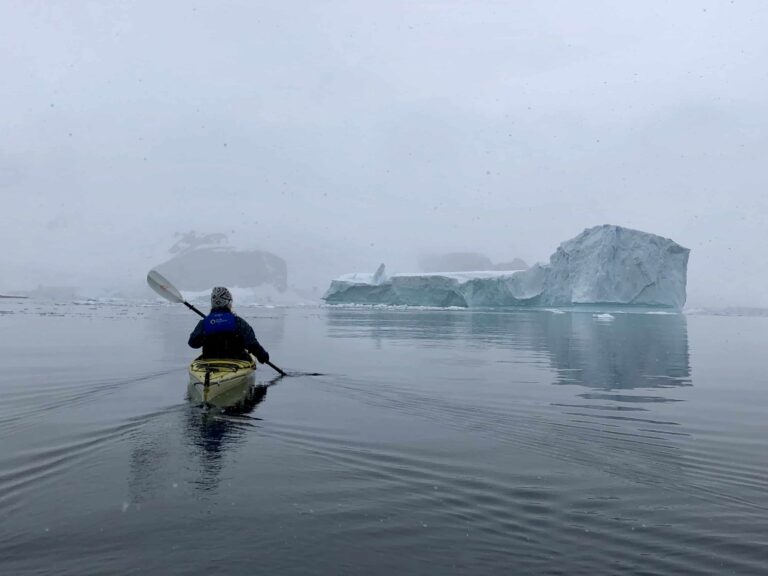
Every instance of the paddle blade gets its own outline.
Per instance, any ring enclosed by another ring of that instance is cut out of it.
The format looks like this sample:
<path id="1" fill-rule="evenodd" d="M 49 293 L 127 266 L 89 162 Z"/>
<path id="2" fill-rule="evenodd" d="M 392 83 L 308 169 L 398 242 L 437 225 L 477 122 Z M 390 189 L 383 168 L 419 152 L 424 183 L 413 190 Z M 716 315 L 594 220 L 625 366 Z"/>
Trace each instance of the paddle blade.
<path id="1" fill-rule="evenodd" d="M 186 303 L 180 292 L 166 279 L 158 272 L 153 269 L 147 274 L 147 281 L 149 285 L 157 294 L 170 301 L 176 303 Z"/>

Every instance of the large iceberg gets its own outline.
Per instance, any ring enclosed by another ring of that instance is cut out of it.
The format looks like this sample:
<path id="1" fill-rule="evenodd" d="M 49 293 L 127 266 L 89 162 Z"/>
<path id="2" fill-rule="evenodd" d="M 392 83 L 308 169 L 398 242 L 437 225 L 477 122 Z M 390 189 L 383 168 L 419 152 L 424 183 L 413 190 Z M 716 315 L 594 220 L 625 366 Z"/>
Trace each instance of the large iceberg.
<path id="1" fill-rule="evenodd" d="M 387 277 L 381 266 L 377 274 L 349 274 L 333 280 L 323 299 L 329 303 L 379 304 L 448 307 L 480 307 L 610 305 L 643 306 L 682 309 L 686 299 L 687 266 L 689 250 L 669 239 L 652 234 L 611 225 L 604 225 L 587 229 L 576 237 L 561 244 L 551 257 L 549 264 L 537 264 L 526 270 L 508 272 L 494 271 L 452 273 L 398 274 Z"/>
<path id="2" fill-rule="evenodd" d="M 162 274 L 172 279 L 181 290 L 194 291 L 210 290 L 212 284 L 243 288 L 272 287 L 278 292 L 285 292 L 287 288 L 287 266 L 285 261 L 277 255 L 261 250 L 238 250 L 228 244 L 227 236 L 223 234 L 201 234 L 190 232 L 181 235 L 180 239 L 169 251 L 173 256 L 164 262 L 153 266 Z"/>

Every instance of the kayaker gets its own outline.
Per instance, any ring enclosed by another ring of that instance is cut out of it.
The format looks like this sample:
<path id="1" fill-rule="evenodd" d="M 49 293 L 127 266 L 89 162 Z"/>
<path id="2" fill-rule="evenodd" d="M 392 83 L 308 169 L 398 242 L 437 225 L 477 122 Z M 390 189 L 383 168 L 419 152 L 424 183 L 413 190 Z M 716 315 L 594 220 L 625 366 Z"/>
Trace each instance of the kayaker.
<path id="1" fill-rule="evenodd" d="M 198 322 L 188 341 L 189 346 L 196 349 L 203 347 L 201 358 L 219 358 L 250 359 L 249 352 L 255 356 L 259 362 L 263 364 L 269 362 L 269 354 L 260 344 L 256 338 L 252 327 L 243 319 L 232 312 L 232 295 L 226 287 L 214 287 L 211 294 L 211 310 L 208 316 Z"/>

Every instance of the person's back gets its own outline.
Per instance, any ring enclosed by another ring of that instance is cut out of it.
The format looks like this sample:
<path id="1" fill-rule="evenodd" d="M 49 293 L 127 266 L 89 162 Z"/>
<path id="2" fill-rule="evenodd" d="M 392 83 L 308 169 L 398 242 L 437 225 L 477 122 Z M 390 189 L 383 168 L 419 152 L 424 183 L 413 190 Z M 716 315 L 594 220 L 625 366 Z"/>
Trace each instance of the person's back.
<path id="1" fill-rule="evenodd" d="M 269 354 L 259 343 L 250 325 L 231 311 L 232 297 L 229 291 L 222 287 L 215 287 L 211 295 L 211 313 L 199 322 L 190 336 L 188 344 L 193 348 L 203 348 L 201 358 L 225 358 L 250 359 L 249 353 L 253 354 L 261 363 L 269 362 Z"/>

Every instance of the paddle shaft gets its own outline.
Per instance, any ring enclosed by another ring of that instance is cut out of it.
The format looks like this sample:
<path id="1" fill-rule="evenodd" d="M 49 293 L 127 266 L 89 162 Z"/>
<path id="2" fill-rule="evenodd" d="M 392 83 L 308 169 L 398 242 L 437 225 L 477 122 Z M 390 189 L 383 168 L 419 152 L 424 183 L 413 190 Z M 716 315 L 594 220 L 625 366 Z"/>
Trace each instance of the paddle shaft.
<path id="1" fill-rule="evenodd" d="M 184 306 L 185 305 L 191 310 L 195 312 L 200 316 L 205 319 L 205 314 L 203 313 L 191 304 L 186 301 L 183 301 Z"/>
<path id="2" fill-rule="evenodd" d="M 188 308 L 196 313 L 203 318 L 205 318 L 205 314 L 204 314 L 198 309 L 191 304 L 186 301 L 182 301 Z M 265 363 L 283 376 L 288 375 L 284 371 L 269 361 Z"/>
<path id="3" fill-rule="evenodd" d="M 282 375 L 280 376 L 284 376 L 288 375 L 281 369 L 269 361 L 265 363 L 267 364 L 280 374 Z"/>

